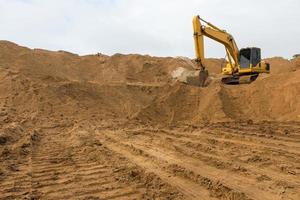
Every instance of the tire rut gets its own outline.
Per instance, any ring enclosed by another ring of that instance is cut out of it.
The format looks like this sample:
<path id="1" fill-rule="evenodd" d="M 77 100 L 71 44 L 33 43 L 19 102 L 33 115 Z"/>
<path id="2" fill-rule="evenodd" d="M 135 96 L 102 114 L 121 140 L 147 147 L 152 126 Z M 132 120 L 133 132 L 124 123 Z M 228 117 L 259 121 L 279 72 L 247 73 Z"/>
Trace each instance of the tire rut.
<path id="1" fill-rule="evenodd" d="M 137 142 L 130 140 L 126 141 L 126 134 L 122 133 L 116 134 L 118 132 L 101 132 L 101 134 L 106 136 L 108 140 L 112 139 L 112 142 L 118 143 L 120 146 L 124 146 L 124 148 L 132 148 L 136 151 L 146 155 L 155 160 L 163 161 L 172 165 L 179 166 L 179 168 L 183 168 L 186 172 L 197 174 L 204 177 L 210 180 L 215 183 L 221 181 L 222 185 L 223 185 L 230 190 L 231 194 L 246 194 L 245 198 L 247 197 L 253 199 L 277 199 L 280 197 L 272 190 L 268 191 L 267 188 L 260 187 L 259 182 L 255 179 L 249 177 L 241 176 L 235 173 L 230 172 L 226 172 L 222 169 L 218 169 L 214 167 L 211 167 L 204 162 L 198 160 L 190 156 L 178 157 L 178 152 L 175 154 L 174 150 L 172 151 L 163 147 L 163 145 L 155 144 L 155 142 L 147 141 L 143 141 L 143 139 L 139 137 L 137 138 Z M 126 151 L 122 149 L 124 156 L 128 155 Z M 115 147 L 111 147 L 116 151 Z M 147 168 L 151 166 L 143 166 Z M 247 190 L 251 187 L 251 191 Z M 154 139 L 155 141 L 160 140 L 158 139 Z M 201 168 L 196 167 L 201 165 Z M 274 187 L 271 184 L 270 187 Z M 226 197 L 226 194 L 222 195 Z M 123 137 L 119 137 L 122 135 Z"/>

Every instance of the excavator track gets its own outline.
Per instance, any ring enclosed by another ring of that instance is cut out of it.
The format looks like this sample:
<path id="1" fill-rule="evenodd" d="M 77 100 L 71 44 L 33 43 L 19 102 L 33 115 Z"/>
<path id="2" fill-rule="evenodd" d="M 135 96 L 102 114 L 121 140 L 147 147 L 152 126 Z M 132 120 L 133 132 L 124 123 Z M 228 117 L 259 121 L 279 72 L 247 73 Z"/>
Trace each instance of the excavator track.
<path id="1" fill-rule="evenodd" d="M 229 76 L 231 77 L 226 77 L 222 78 L 222 83 L 225 84 L 232 85 L 236 85 L 240 83 L 240 77 L 238 76 Z"/>

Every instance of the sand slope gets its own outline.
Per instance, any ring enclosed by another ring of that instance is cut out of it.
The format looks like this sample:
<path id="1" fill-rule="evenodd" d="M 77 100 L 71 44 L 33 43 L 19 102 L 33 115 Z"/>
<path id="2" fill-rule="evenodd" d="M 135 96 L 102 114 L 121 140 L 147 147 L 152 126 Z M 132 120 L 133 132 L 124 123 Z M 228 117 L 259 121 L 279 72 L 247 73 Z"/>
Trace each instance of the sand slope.
<path id="1" fill-rule="evenodd" d="M 45 104 L 51 104 L 53 110 L 69 111 L 73 110 L 73 106 L 77 104 L 97 111 L 125 117 L 138 116 L 139 119 L 173 122 L 188 121 L 194 122 L 205 121 L 240 120 L 250 119 L 255 120 L 300 120 L 300 113 L 299 98 L 294 98 L 300 95 L 299 60 L 288 61 L 280 58 L 267 59 L 272 65 L 272 74 L 263 76 L 257 81 L 250 85 L 230 86 L 221 85 L 217 78 L 206 88 L 199 88 L 174 82 L 170 74 L 179 67 L 192 69 L 191 64 L 184 59 L 164 58 L 136 55 L 115 55 L 111 57 L 103 55 L 79 56 L 65 52 L 51 52 L 43 50 L 32 50 L 18 46 L 12 43 L 1 42 L 0 62 L 2 79 L 1 92 L 3 98 L 11 98 L 8 102 L 18 105 L 30 107 L 30 112 L 37 111 L 39 106 L 47 110 Z M 208 68 L 213 76 L 222 61 L 208 60 Z"/>

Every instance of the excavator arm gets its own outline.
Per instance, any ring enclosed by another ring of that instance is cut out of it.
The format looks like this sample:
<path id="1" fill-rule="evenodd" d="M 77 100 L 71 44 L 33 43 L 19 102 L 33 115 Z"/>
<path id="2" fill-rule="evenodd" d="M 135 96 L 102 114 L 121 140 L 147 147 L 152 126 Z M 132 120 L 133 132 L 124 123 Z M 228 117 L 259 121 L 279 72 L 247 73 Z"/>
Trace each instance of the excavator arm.
<path id="1" fill-rule="evenodd" d="M 225 31 L 220 29 L 212 24 L 202 19 L 198 16 L 193 17 L 194 38 L 195 48 L 196 57 L 196 61 L 198 65 L 201 70 L 205 70 L 204 59 L 204 36 L 205 36 L 220 43 L 224 45 L 226 50 L 230 65 L 231 65 L 232 69 L 233 72 L 237 71 L 237 67 L 239 62 L 238 60 L 239 56 L 239 50 L 234 39 L 230 34 Z M 207 25 L 206 26 L 201 24 L 201 21 L 205 23 Z"/>

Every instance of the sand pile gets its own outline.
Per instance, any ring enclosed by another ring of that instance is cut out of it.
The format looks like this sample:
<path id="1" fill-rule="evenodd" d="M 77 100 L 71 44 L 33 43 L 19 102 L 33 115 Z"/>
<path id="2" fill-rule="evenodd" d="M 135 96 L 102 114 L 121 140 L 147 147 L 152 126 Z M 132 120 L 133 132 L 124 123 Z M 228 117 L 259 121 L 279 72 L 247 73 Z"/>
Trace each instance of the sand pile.
<path id="1" fill-rule="evenodd" d="M 92 120 L 138 120 L 143 123 L 151 123 L 156 122 L 169 124 L 178 122 L 193 123 L 207 121 L 211 122 L 233 120 L 300 120 L 300 89 L 300 58 L 290 61 L 280 58 L 268 59 L 272 66 L 272 74 L 263 76 L 251 85 L 229 86 L 221 85 L 216 78 L 207 88 L 200 88 L 176 82 L 172 77 L 172 73 L 179 68 L 192 70 L 193 66 L 190 61 L 180 58 L 164 58 L 136 55 L 124 55 L 118 54 L 110 57 L 102 54 L 83 56 L 61 51 L 55 52 L 36 49 L 32 50 L 3 40 L 0 44 L 0 76 L 1 80 L 0 89 L 1 123 L 18 122 L 24 124 L 39 123 L 49 127 L 53 122 L 66 123 L 74 123 L 79 120 L 85 119 Z M 211 74 L 217 74 L 224 61 L 216 59 L 208 59 L 207 64 Z"/>
<path id="2" fill-rule="evenodd" d="M 8 42 L 1 42 L 0 47 L 0 68 L 1 84 L 0 88 L 1 92 L 1 106 L 5 113 L 6 121 L 25 120 L 28 118 L 42 120 L 60 120 L 66 116 L 82 118 L 89 118 L 93 116 L 96 118 L 125 118 L 133 113 L 138 112 L 141 107 L 150 103 L 161 86 L 161 82 L 167 83 L 172 80 L 167 73 L 170 67 L 176 68 L 185 64 L 182 60 L 152 58 L 148 56 L 131 55 L 127 56 L 117 55 L 110 57 L 102 55 L 95 55 L 80 57 L 76 55 L 65 52 L 51 52 L 43 50 L 32 50 L 18 46 Z"/>
<path id="3" fill-rule="evenodd" d="M 50 77 L 54 79 L 85 82 L 94 82 L 98 84 L 105 84 L 125 82 L 134 82 L 153 83 L 168 82 L 170 79 L 168 72 L 180 66 L 188 68 L 191 65 L 183 59 L 159 58 L 147 56 L 135 55 L 126 55 L 117 54 L 110 57 L 102 54 L 83 56 L 81 57 L 77 55 L 62 51 L 57 52 L 53 52 L 37 49 L 32 50 L 27 48 L 21 47 L 9 42 L 0 42 L 1 54 L 1 68 L 20 71 L 27 76 L 38 78 Z"/>

